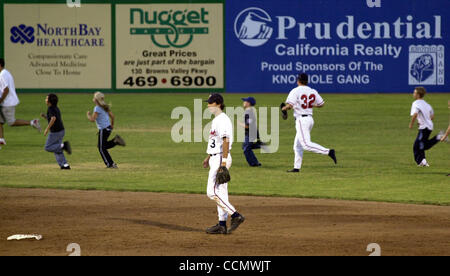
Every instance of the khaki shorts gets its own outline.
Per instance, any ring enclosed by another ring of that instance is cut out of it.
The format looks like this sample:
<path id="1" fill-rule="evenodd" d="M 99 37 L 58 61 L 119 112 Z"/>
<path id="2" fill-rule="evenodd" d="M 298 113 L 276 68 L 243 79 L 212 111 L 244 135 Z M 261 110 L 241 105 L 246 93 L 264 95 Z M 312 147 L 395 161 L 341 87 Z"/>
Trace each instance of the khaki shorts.
<path id="1" fill-rule="evenodd" d="M 0 106 L 0 124 L 5 124 L 6 122 L 9 126 L 10 125 L 14 124 L 16 120 L 15 117 L 15 107 L 13 106 L 3 107 L 5 106 Z"/>

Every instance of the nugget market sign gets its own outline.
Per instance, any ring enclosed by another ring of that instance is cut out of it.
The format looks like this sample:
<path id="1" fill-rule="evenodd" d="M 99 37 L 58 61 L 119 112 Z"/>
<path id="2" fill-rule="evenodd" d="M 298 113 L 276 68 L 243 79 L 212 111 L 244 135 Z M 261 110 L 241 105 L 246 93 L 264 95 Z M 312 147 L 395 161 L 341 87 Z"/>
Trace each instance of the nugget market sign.
<path id="1" fill-rule="evenodd" d="M 194 10 L 166 10 L 161 12 L 155 11 L 145 11 L 141 9 L 130 9 L 130 25 L 138 24 L 143 25 L 148 25 L 149 27 L 131 28 L 131 35 L 146 35 L 150 36 L 153 43 L 160 48 L 167 48 L 171 47 L 178 48 L 183 48 L 189 45 L 193 40 L 195 35 L 208 34 L 209 28 L 207 27 L 191 27 L 189 26 L 205 25 L 209 24 L 208 16 L 209 12 L 202 7 L 200 11 Z M 160 38 L 162 38 L 163 42 L 159 42 Z M 182 36 L 186 37 L 183 41 Z M 160 26 L 158 27 L 150 27 L 151 26 Z"/>
<path id="2" fill-rule="evenodd" d="M 117 4 L 116 9 L 117 22 L 128 22 L 128 24 L 116 24 L 116 37 L 120 37 L 116 43 L 117 48 L 116 87 L 120 89 L 214 89 L 224 89 L 224 77 L 223 2 L 194 4 L 190 3 L 168 4 L 153 4 L 137 5 Z"/>

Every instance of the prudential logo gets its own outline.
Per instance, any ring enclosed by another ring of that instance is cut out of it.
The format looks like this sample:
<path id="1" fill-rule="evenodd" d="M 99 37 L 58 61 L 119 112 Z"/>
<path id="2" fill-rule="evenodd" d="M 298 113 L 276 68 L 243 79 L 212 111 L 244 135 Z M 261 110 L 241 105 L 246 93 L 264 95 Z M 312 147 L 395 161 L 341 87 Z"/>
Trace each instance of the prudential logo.
<path id="1" fill-rule="evenodd" d="M 265 11 L 259 8 L 252 7 L 246 9 L 239 13 L 235 20 L 234 27 L 235 34 L 240 41 L 244 44 L 251 47 L 257 47 L 261 46 L 267 42 L 271 38 L 273 31 L 273 27 L 270 26 L 272 20 L 269 14 Z"/>

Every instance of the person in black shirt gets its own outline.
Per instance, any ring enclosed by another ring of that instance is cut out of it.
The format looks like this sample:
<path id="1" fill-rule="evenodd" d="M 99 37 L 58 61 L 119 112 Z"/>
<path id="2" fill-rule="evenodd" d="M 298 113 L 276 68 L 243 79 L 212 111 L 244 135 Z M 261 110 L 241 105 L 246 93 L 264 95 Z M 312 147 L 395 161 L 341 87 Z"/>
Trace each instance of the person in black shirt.
<path id="1" fill-rule="evenodd" d="M 244 118 L 244 123 L 240 125 L 245 128 L 245 140 L 242 146 L 243 151 L 245 156 L 248 163 L 251 167 L 260 167 L 261 165 L 255 155 L 253 151 L 255 149 L 260 149 L 262 145 L 261 141 L 259 139 L 259 130 L 258 132 L 254 106 L 255 106 L 256 102 L 255 98 L 251 97 L 246 98 L 242 98 L 243 101 L 243 105 L 245 109 Z"/>
<path id="2" fill-rule="evenodd" d="M 57 106 L 58 102 L 58 97 L 54 94 L 49 94 L 46 98 L 46 103 L 48 107 L 47 114 L 40 114 L 43 118 L 48 120 L 48 125 L 44 132 L 44 136 L 48 136 L 46 135 L 49 134 L 45 145 L 45 150 L 49 152 L 53 152 L 55 154 L 56 160 L 62 170 L 70 170 L 70 166 L 67 161 L 64 155 L 64 151 L 71 155 L 71 147 L 68 141 L 63 142 L 65 131 L 63 123 L 61 117 L 61 112 Z"/>

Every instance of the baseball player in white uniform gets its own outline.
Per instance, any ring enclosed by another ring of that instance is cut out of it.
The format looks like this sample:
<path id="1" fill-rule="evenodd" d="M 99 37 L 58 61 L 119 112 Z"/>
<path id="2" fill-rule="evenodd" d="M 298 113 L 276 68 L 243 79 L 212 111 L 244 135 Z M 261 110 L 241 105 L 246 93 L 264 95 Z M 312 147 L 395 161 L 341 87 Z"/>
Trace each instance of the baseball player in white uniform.
<path id="1" fill-rule="evenodd" d="M 328 155 L 336 164 L 337 161 L 334 149 L 329 149 L 322 146 L 311 141 L 310 133 L 314 125 L 313 114 L 313 107 L 320 108 L 324 106 L 324 101 L 317 91 L 307 86 L 308 82 L 308 74 L 300 74 L 297 79 L 298 83 L 298 87 L 294 88 L 289 94 L 282 110 L 286 112 L 287 110 L 294 109 L 295 124 L 296 130 L 296 135 L 293 148 L 295 153 L 294 168 L 288 172 L 298 173 L 301 169 L 303 158 L 303 154 L 304 150 L 324 155 Z"/>
<path id="2" fill-rule="evenodd" d="M 231 166 L 232 160 L 230 152 L 232 147 L 233 139 L 233 129 L 231 119 L 223 112 L 224 104 L 223 97 L 219 94 L 212 94 L 207 101 L 209 111 L 215 115 L 215 117 L 212 122 L 207 149 L 207 157 L 202 164 L 204 168 L 210 168 L 207 189 L 207 196 L 216 202 L 218 211 L 219 223 L 205 230 L 209 234 L 228 234 L 234 231 L 246 219 L 242 215 L 238 213 L 233 205 L 229 202 L 228 195 L 228 183 L 218 184 L 216 180 L 217 173 L 220 167 L 225 166 L 228 170 Z M 231 216 L 231 225 L 228 231 L 226 223 L 229 215 Z"/>

